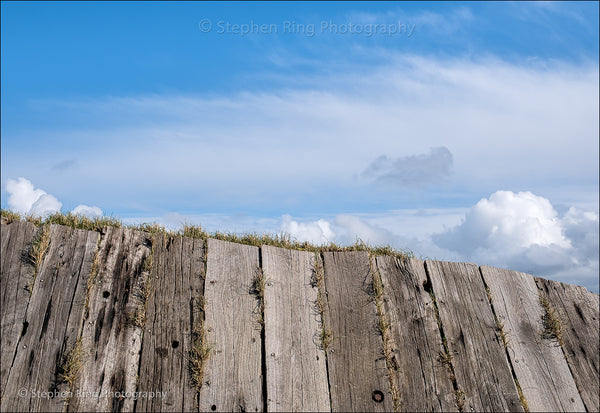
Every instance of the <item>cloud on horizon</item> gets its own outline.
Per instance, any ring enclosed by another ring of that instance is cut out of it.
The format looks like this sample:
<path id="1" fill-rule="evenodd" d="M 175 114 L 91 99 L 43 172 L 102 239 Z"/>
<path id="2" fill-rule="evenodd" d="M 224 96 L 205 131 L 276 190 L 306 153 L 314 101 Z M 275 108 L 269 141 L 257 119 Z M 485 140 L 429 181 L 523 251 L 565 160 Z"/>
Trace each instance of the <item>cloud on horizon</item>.
<path id="1" fill-rule="evenodd" d="M 9 195 L 7 201 L 9 208 L 13 211 L 23 215 L 28 215 L 41 217 L 45 217 L 54 213 L 61 211 L 62 204 L 57 198 L 43 190 L 35 187 L 30 181 L 20 176 L 17 180 L 8 179 L 5 188 Z M 103 215 L 102 210 L 97 207 L 91 207 L 84 205 L 78 205 L 70 212 L 76 215 L 82 215 L 90 217 L 99 217 Z"/>

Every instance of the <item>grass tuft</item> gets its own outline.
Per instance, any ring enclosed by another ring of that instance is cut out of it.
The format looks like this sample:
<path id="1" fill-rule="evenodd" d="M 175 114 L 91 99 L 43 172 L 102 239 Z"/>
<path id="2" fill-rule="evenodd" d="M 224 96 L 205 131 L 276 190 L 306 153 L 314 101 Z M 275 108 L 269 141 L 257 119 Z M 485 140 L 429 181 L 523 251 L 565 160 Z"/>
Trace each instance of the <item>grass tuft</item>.
<path id="1" fill-rule="evenodd" d="M 67 354 L 63 359 L 62 363 L 59 367 L 59 379 L 63 382 L 68 384 L 71 389 L 74 387 L 74 383 L 80 372 L 83 364 L 84 356 L 82 341 L 81 336 L 76 342 L 74 347 Z"/>
<path id="2" fill-rule="evenodd" d="M 194 385 L 199 392 L 204 383 L 204 370 L 205 364 L 209 357 L 214 346 L 208 346 L 205 339 L 203 324 L 202 322 L 196 324 L 192 333 L 192 344 L 190 349 L 188 358 L 189 360 L 189 369 L 192 379 Z"/>
<path id="3" fill-rule="evenodd" d="M 0 215 L 2 223 L 10 224 L 11 223 L 16 221 L 20 221 L 22 217 L 19 213 L 10 211 L 10 210 L 5 209 L 1 209 L 0 211 Z"/>
<path id="4" fill-rule="evenodd" d="M 260 267 L 257 267 L 254 273 L 254 277 L 250 289 L 250 294 L 255 295 L 258 301 L 258 306 L 256 310 L 259 325 L 264 328 L 264 295 L 266 284 L 266 279 L 264 273 Z"/>
<path id="5" fill-rule="evenodd" d="M 44 224 L 38 232 L 31 246 L 27 259 L 34 269 L 34 273 L 32 278 L 26 287 L 26 288 L 30 295 L 32 292 L 34 283 L 36 278 L 39 273 L 43 260 L 49 248 L 50 242 L 50 224 Z"/>
<path id="6" fill-rule="evenodd" d="M 539 298 L 540 303 L 544 309 L 544 313 L 542 319 L 544 327 L 544 331 L 542 335 L 543 338 L 552 340 L 556 340 L 561 347 L 563 346 L 563 335 L 565 327 L 557 311 L 550 303 L 548 299 L 544 294 L 540 293 Z"/>
<path id="7" fill-rule="evenodd" d="M 180 231 L 181 236 L 186 237 L 200 239 L 204 239 L 204 240 L 208 238 L 208 233 L 205 232 L 200 226 L 188 225 L 186 223 Z"/>
<path id="8" fill-rule="evenodd" d="M 150 254 L 145 259 L 142 268 L 142 272 L 140 281 L 133 293 L 134 297 L 137 302 L 136 309 L 131 320 L 133 325 L 142 328 L 145 326 L 148 301 L 153 291 L 151 272 L 153 264 L 154 250 L 154 242 L 152 244 L 152 248 Z M 154 241 L 154 236 L 153 234 L 153 241 Z"/>

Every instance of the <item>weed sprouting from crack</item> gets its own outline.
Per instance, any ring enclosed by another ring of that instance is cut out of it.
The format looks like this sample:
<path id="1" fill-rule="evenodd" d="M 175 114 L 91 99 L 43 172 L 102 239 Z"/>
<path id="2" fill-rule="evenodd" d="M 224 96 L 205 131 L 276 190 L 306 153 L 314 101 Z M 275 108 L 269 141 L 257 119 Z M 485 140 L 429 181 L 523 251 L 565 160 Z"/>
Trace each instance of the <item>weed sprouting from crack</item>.
<path id="1" fill-rule="evenodd" d="M 490 288 L 486 285 L 485 289 L 487 297 L 493 312 L 495 327 L 496 332 L 502 343 L 505 349 L 507 349 L 509 345 L 508 334 L 504 328 L 504 321 L 502 316 L 497 316 L 495 311 L 493 309 L 493 297 Z"/>
<path id="2" fill-rule="evenodd" d="M 255 295 L 258 301 L 256 312 L 257 316 L 257 320 L 262 329 L 264 326 L 264 294 L 267 281 L 266 280 L 265 275 L 261 268 L 257 267 L 255 270 L 254 275 L 250 289 L 250 294 Z"/>
<path id="3" fill-rule="evenodd" d="M 378 320 L 378 328 L 382 338 L 383 353 L 388 371 L 388 376 L 394 411 L 400 411 L 400 393 L 396 383 L 396 372 L 398 368 L 398 364 L 393 353 L 393 342 L 390 329 L 391 323 L 388 316 L 385 312 L 385 307 L 384 288 L 381 276 L 374 263 L 375 258 L 370 253 L 369 258 L 371 283 Z"/>
<path id="4" fill-rule="evenodd" d="M 326 353 L 333 341 L 333 335 L 331 329 L 327 326 L 326 319 L 325 287 L 324 278 L 324 269 L 318 253 L 315 253 L 312 270 L 311 285 L 313 288 L 317 288 L 317 297 L 315 303 L 316 309 L 320 317 L 319 348 Z"/>
<path id="5" fill-rule="evenodd" d="M 207 345 L 205 335 L 202 319 L 197 323 L 195 323 L 192 333 L 192 339 L 191 346 L 188 357 L 189 365 L 189 369 L 194 386 L 199 392 L 204 383 L 204 371 L 205 365 L 214 347 Z"/>
<path id="6" fill-rule="evenodd" d="M 142 268 L 140 280 L 133 293 L 137 303 L 135 311 L 131 318 L 132 324 L 135 326 L 142 328 L 145 326 L 148 301 L 153 292 L 153 286 L 151 274 L 154 256 L 154 240 L 157 235 L 155 232 L 152 237 L 152 245 L 150 253 L 145 259 Z"/>
<path id="7" fill-rule="evenodd" d="M 69 386 L 69 390 L 72 390 L 77 379 L 81 371 L 84 361 L 84 351 L 81 337 L 79 337 L 74 346 L 63 358 L 60 366 L 58 366 L 58 377 L 60 381 L 65 383 Z M 70 401 L 70 397 L 65 400 L 67 406 Z"/>
<path id="8" fill-rule="evenodd" d="M 548 298 L 544 294 L 540 293 L 539 296 L 539 300 L 544 310 L 544 314 L 542 316 L 544 331 L 542 335 L 543 338 L 557 341 L 560 346 L 563 347 L 563 335 L 565 327 L 558 312 L 551 304 Z"/>
<path id="9" fill-rule="evenodd" d="M 514 380 L 518 393 L 520 402 L 525 412 L 527 413 L 530 411 L 529 408 L 528 403 L 524 395 L 521 387 L 517 379 L 515 377 Z"/>
<path id="10" fill-rule="evenodd" d="M 32 244 L 27 257 L 28 262 L 34 267 L 34 273 L 32 278 L 25 288 L 31 294 L 33 290 L 33 286 L 36 278 L 39 273 L 44 258 L 48 251 L 50 243 L 50 225 L 45 223 L 38 232 Z"/>

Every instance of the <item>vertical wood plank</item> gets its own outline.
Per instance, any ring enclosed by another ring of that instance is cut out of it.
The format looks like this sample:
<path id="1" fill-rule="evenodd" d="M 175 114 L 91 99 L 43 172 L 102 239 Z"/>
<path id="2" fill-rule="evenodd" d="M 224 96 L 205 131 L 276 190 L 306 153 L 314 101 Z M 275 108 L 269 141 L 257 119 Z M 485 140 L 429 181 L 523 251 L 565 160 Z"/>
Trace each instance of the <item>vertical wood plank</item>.
<path id="1" fill-rule="evenodd" d="M 26 256 L 37 230 L 33 223 L 16 221 L 9 224 L 1 226 L 1 238 L 0 297 L 1 301 L 0 305 L 1 353 L 0 384 L 2 395 L 4 395 L 9 372 L 16 354 L 18 342 L 25 327 L 24 323 L 27 307 L 31 296 L 27 289 L 34 277 L 34 268 L 27 260 Z"/>
<path id="2" fill-rule="evenodd" d="M 328 353 L 328 364 L 332 407 L 332 411 L 391 411 L 393 406 L 386 363 L 383 353 L 383 343 L 377 326 L 378 320 L 373 295 L 368 252 L 350 252 L 346 253 L 326 252 L 324 257 L 325 284 L 327 296 L 327 312 L 333 336 L 333 342 Z"/>
<path id="3" fill-rule="evenodd" d="M 478 267 L 474 264 L 431 261 L 426 261 L 426 269 L 431 281 L 439 310 L 439 315 L 449 350 L 453 358 L 452 362 L 458 386 L 464 393 L 464 411 L 523 411 L 505 350 L 495 333 L 495 322 L 493 314 Z"/>
<path id="4" fill-rule="evenodd" d="M 251 294 L 252 283 L 259 265 L 259 248 L 209 238 L 207 249 L 207 271 L 205 283 L 205 327 L 207 344 L 214 346 L 206 365 L 204 376 L 206 380 L 200 391 L 200 411 L 243 411 L 252 412 L 264 410 L 263 398 L 262 351 L 260 317 L 257 297 Z"/>
<path id="5" fill-rule="evenodd" d="M 8 378 L 5 397 L 2 402 L 2 411 L 63 411 L 65 398 L 56 395 L 69 390 L 67 385 L 61 379 L 62 367 L 69 352 L 75 347 L 83 319 L 87 280 L 90 273 L 99 234 L 94 232 L 72 229 L 64 226 L 52 225 L 50 231 L 50 245 L 35 281 L 26 315 L 27 330 L 20 339 L 14 363 Z M 17 395 L 18 390 L 24 388 L 29 391 L 27 397 L 21 397 Z"/>
<path id="6" fill-rule="evenodd" d="M 319 347 L 320 316 L 315 306 L 317 298 L 317 286 L 312 282 L 313 275 L 314 253 L 264 246 L 261 249 L 263 271 L 266 278 L 265 299 L 265 334 L 267 381 L 267 409 L 274 412 L 329 411 L 330 407 L 325 354 Z"/>
<path id="7" fill-rule="evenodd" d="M 599 372 L 600 365 L 599 310 L 598 295 L 590 292 L 581 286 L 570 285 L 555 281 L 535 277 L 535 281 L 540 292 L 547 296 L 553 308 L 557 310 L 565 324 L 563 335 L 563 350 L 567 356 L 567 360 L 579 392 L 587 411 L 600 411 Z"/>
<path id="8" fill-rule="evenodd" d="M 399 407 L 401 411 L 457 411 L 453 386 L 449 369 L 438 360 L 443 350 L 442 340 L 436 319 L 435 310 L 432 298 L 424 288 L 427 278 L 423 261 L 411 258 L 402 260 L 386 256 L 376 257 L 376 264 L 385 290 L 385 309 L 391 324 L 391 330 L 394 343 L 394 358 L 397 364 L 396 381 L 400 399 Z"/>
<path id="9" fill-rule="evenodd" d="M 503 329 L 508 336 L 509 354 L 513 368 L 531 411 L 584 411 L 584 407 L 561 349 L 557 343 L 543 338 L 544 331 L 543 320 L 544 311 L 540 303 L 537 287 L 532 276 L 528 274 L 485 266 L 481 266 L 481 273 L 491 293 L 494 309 L 497 316 L 504 325 Z"/>
<path id="10" fill-rule="evenodd" d="M 84 363 L 79 379 L 75 384 L 74 395 L 68 407 L 69 411 L 133 411 L 141 345 L 141 328 L 134 325 L 133 318 L 139 302 L 134 293 L 142 282 L 142 269 L 145 258 L 149 255 L 151 243 L 149 234 L 122 228 L 106 228 L 101 240 L 99 252 L 99 268 L 90 294 L 88 316 L 83 326 L 82 341 L 84 356 Z"/>
<path id="11" fill-rule="evenodd" d="M 140 397 L 136 404 L 136 411 L 144 412 L 161 411 L 198 411 L 197 392 L 191 380 L 189 369 L 189 355 L 192 345 L 193 311 L 197 301 L 202 299 L 204 264 L 202 260 L 204 253 L 203 241 L 179 237 L 167 237 L 156 235 L 153 246 L 153 266 L 150 279 L 152 293 L 148 302 L 147 315 L 142 344 L 139 383 L 136 391 L 143 395 L 150 395 L 158 390 L 161 394 L 150 397 Z"/>

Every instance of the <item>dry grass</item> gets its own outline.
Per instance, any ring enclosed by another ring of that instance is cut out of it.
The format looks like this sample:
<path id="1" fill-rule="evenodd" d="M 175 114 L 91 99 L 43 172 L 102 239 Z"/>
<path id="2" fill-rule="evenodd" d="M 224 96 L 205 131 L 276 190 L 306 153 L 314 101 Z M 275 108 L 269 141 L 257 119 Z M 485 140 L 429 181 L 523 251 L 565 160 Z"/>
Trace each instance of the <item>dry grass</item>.
<path id="1" fill-rule="evenodd" d="M 317 298 L 315 302 L 315 306 L 319 314 L 320 318 L 319 348 L 326 353 L 333 341 L 333 335 L 331 329 L 327 326 L 326 319 L 325 287 L 324 280 L 324 269 L 318 253 L 315 253 L 312 271 L 312 276 L 311 285 L 317 288 Z"/>
<path id="2" fill-rule="evenodd" d="M 493 306 L 493 297 L 491 291 L 487 285 L 485 289 L 493 314 L 495 323 L 495 328 L 496 332 L 502 343 L 505 349 L 507 349 L 509 345 L 508 335 L 504 329 L 504 322 L 501 315 L 500 317 L 497 316 Z"/>
<path id="3" fill-rule="evenodd" d="M 75 345 L 64 358 L 62 363 L 59 367 L 59 379 L 63 382 L 68 384 L 71 389 L 73 388 L 75 380 L 77 379 L 82 367 L 84 359 L 84 354 L 81 336 L 77 341 Z"/>
<path id="4" fill-rule="evenodd" d="M 56 224 L 68 226 L 74 228 L 101 232 L 104 227 L 128 228 L 153 234 L 162 233 L 169 237 L 182 236 L 203 239 L 213 238 L 226 241 L 259 247 L 265 245 L 277 247 L 318 253 L 329 252 L 341 252 L 366 251 L 375 256 L 390 256 L 402 259 L 415 256 L 410 250 L 398 250 L 390 246 L 371 246 L 358 239 L 354 245 L 341 246 L 334 243 L 319 245 L 293 240 L 289 234 L 261 234 L 257 233 L 241 234 L 216 232 L 212 234 L 206 232 L 199 226 L 186 224 L 178 231 L 172 231 L 157 223 L 146 223 L 126 225 L 116 218 L 110 217 L 104 217 L 89 218 L 82 215 L 76 215 L 69 213 L 64 214 L 59 212 L 44 218 L 33 216 L 22 217 L 18 214 L 2 208 L 2 219 L 7 222 L 24 219 L 38 226 L 46 224 Z"/>
<path id="5" fill-rule="evenodd" d="M 257 316 L 257 320 L 262 329 L 264 326 L 264 295 L 266 284 L 266 278 L 264 273 L 260 267 L 257 267 L 255 270 L 253 280 L 250 289 L 250 294 L 255 295 L 258 301 L 256 312 Z"/>
<path id="6" fill-rule="evenodd" d="M 530 411 L 529 408 L 528 403 L 522 391 L 522 389 L 517 379 L 515 377 L 514 381 L 519 395 L 519 399 L 522 406 L 525 412 L 527 413 Z"/>
<path id="7" fill-rule="evenodd" d="M 3 223 L 9 224 L 16 221 L 20 221 L 21 220 L 21 216 L 19 213 L 10 211 L 6 209 L 1 209 L 0 212 L 0 216 Z"/>
<path id="8" fill-rule="evenodd" d="M 204 383 L 204 370 L 205 364 L 209 357 L 214 346 L 208 346 L 205 339 L 203 323 L 199 322 L 194 327 L 192 334 L 192 344 L 188 355 L 189 365 L 189 369 L 193 384 L 199 392 Z"/>
<path id="9" fill-rule="evenodd" d="M 98 237 L 96 249 L 93 260 L 91 271 L 87 281 L 86 288 L 85 313 L 84 319 L 87 319 L 89 314 L 89 305 L 91 293 L 97 277 L 99 269 L 99 255 L 101 238 Z"/>
<path id="10" fill-rule="evenodd" d="M 563 335 L 565 327 L 564 323 L 562 321 L 558 312 L 550 303 L 548 299 L 544 294 L 540 293 L 539 298 L 540 303 L 544 309 L 544 313 L 542 319 L 544 327 L 543 338 L 552 340 L 556 340 L 561 347 L 563 346 Z"/>
<path id="11" fill-rule="evenodd" d="M 393 342 L 390 329 L 391 325 L 389 318 L 385 312 L 384 287 L 382 282 L 380 273 L 376 270 L 374 262 L 374 257 L 370 254 L 370 269 L 372 288 L 378 320 L 378 328 L 382 337 L 383 353 L 388 371 L 388 376 L 394 411 L 400 411 L 400 393 L 396 383 L 396 372 L 399 368 L 394 356 Z"/>
<path id="12" fill-rule="evenodd" d="M 132 324 L 138 327 L 143 328 L 145 325 L 148 301 L 153 292 L 152 278 L 150 275 L 152 270 L 154 253 L 154 234 L 153 239 L 151 252 L 145 259 L 142 268 L 141 280 L 133 294 L 137 302 L 135 311 L 131 318 Z"/>
<path id="13" fill-rule="evenodd" d="M 50 244 L 50 225 L 44 224 L 38 231 L 27 256 L 27 260 L 34 269 L 34 273 L 32 278 L 26 286 L 26 289 L 31 295 L 36 278 L 39 273 L 44 258 L 48 251 Z"/>

